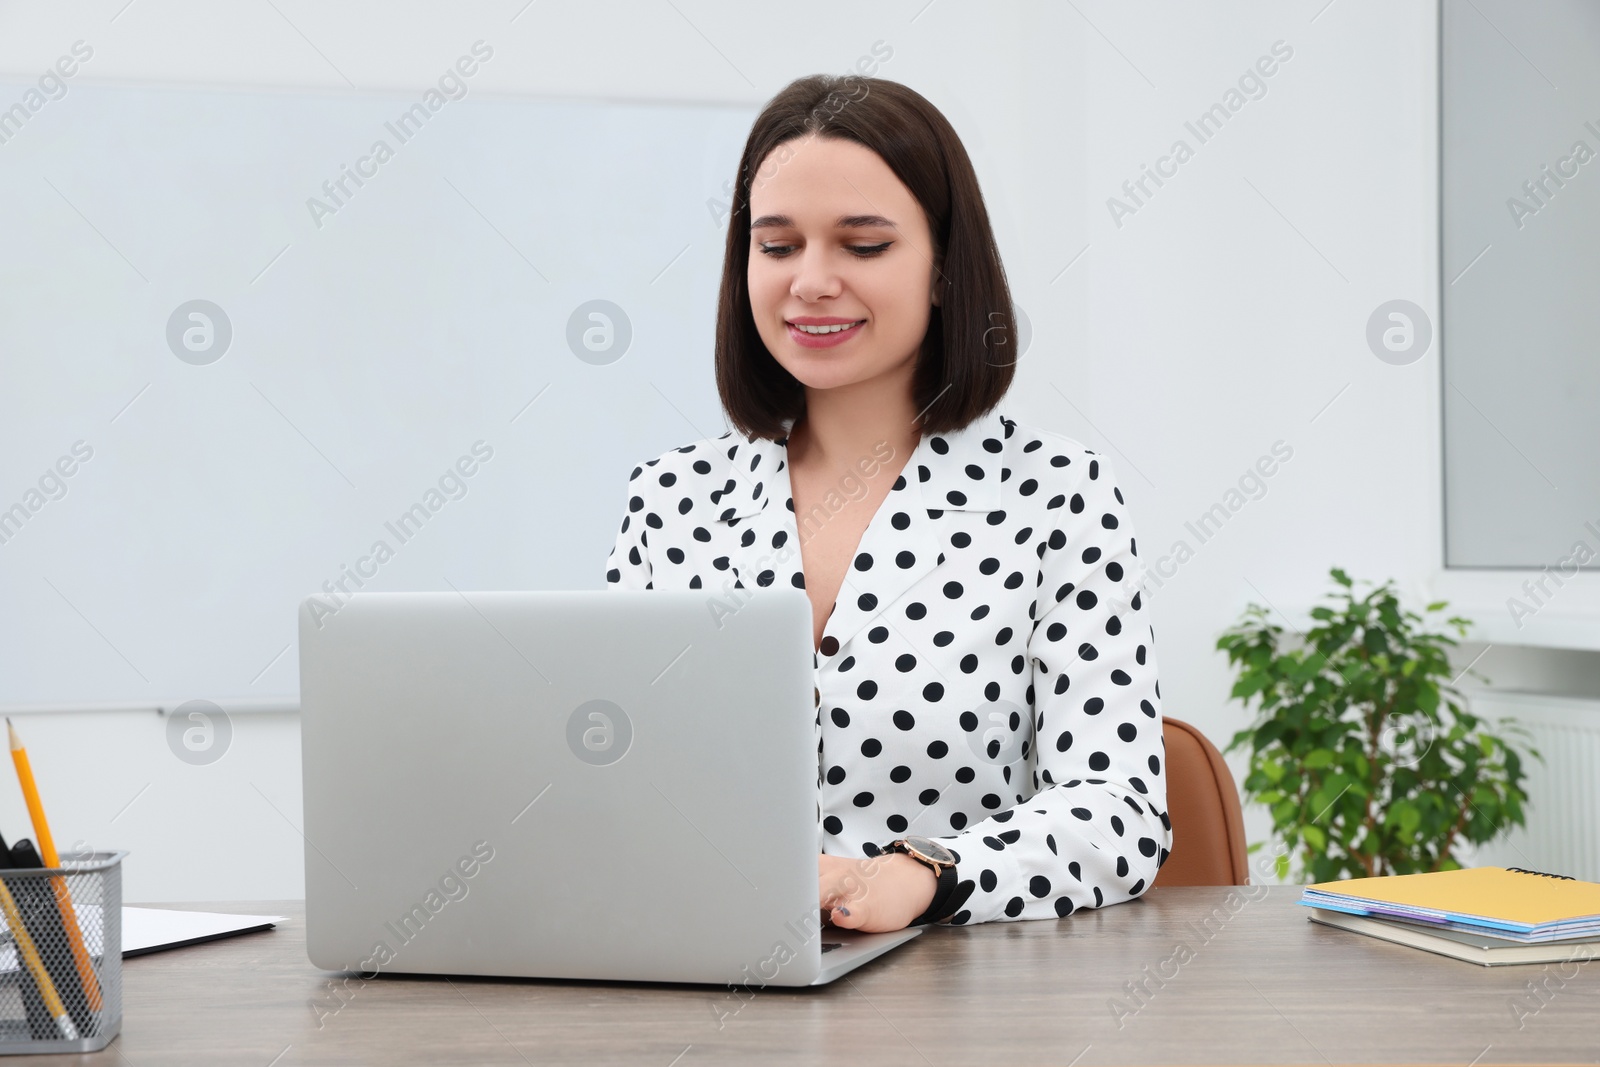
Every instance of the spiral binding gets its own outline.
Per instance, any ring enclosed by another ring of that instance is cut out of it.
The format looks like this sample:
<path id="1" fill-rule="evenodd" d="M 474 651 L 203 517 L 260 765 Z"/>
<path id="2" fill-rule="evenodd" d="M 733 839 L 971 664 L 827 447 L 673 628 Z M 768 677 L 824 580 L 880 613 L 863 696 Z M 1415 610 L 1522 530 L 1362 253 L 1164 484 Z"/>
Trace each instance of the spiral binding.
<path id="1" fill-rule="evenodd" d="M 1517 867 L 1510 867 L 1506 870 L 1521 873 L 1525 873 L 1538 876 L 1566 880 L 1576 880 L 1573 876 L 1569 876 L 1538 871 Z"/>

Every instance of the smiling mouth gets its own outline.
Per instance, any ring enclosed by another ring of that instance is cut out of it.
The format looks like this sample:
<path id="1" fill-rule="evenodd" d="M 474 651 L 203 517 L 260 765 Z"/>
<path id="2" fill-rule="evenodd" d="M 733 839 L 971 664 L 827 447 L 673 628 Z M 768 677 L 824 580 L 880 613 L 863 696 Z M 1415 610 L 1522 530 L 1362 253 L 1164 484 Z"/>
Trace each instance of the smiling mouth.
<path id="1" fill-rule="evenodd" d="M 790 327 L 802 333 L 812 336 L 825 336 L 835 333 L 843 332 L 865 323 L 866 320 L 856 320 L 851 322 L 818 326 L 802 325 L 791 322 L 787 323 Z"/>

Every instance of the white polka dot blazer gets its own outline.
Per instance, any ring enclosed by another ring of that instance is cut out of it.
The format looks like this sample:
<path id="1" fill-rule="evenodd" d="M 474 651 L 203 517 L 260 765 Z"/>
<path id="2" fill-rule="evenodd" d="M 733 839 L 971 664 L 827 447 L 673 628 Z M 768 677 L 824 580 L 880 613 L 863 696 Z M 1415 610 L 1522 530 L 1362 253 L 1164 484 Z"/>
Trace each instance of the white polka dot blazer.
<path id="1" fill-rule="evenodd" d="M 923 436 L 865 531 L 815 652 L 819 765 L 819 852 L 845 856 L 869 856 L 907 832 L 936 838 L 956 852 L 958 876 L 976 885 L 951 924 L 1058 917 L 1131 899 L 1146 891 L 1171 849 L 1158 681 L 1147 609 L 1136 590 L 1142 569 L 1124 501 L 1106 460 L 1069 437 L 1029 428 L 993 411 L 958 432 Z M 750 439 L 733 431 L 667 452 L 632 469 L 626 513 L 606 567 L 610 588 L 732 590 L 783 583 L 805 588 L 799 540 L 864 488 L 849 477 L 807 517 L 794 515 L 784 440 Z M 893 450 L 885 443 L 858 465 L 864 479 L 880 475 Z"/>

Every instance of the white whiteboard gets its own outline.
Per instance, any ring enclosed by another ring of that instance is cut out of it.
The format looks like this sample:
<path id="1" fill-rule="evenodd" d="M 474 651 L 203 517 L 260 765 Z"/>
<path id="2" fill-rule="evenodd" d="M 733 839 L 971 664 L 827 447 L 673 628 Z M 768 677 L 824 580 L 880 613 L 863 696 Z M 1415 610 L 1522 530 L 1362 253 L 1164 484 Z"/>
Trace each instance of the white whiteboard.
<path id="1" fill-rule="evenodd" d="M 599 589 L 633 464 L 679 444 L 725 431 L 710 363 L 724 228 L 715 216 L 754 114 L 748 108 L 465 98 L 446 101 L 402 142 L 388 126 L 424 95 L 337 95 L 74 85 L 0 144 L 0 539 L 0 707 L 162 705 L 203 698 L 229 709 L 297 700 L 297 602 L 359 567 L 370 590 Z M 213 363 L 181 360 L 168 342 L 169 318 L 194 299 L 214 302 L 232 325 L 228 350 Z M 626 354 L 608 364 L 580 360 L 568 342 L 569 319 L 592 299 L 620 306 L 632 332 Z M 360 166 L 370 176 L 335 202 L 322 188 Z M 397 532 L 391 524 L 419 503 L 426 517 Z M 0 84 L 0 101 L 22 100 L 28 83 Z M 393 155 L 362 163 L 381 139 Z M 314 220 L 310 197 L 337 209 Z M 393 552 L 380 563 L 371 551 L 380 540 Z"/>

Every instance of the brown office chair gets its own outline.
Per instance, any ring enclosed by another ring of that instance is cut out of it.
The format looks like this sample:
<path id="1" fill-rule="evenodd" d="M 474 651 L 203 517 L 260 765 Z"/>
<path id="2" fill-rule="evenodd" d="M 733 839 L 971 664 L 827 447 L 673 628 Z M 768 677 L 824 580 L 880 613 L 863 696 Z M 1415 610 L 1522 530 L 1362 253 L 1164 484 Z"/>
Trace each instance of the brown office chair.
<path id="1" fill-rule="evenodd" d="M 1168 814 L 1172 823 L 1173 847 L 1151 886 L 1249 885 L 1241 802 L 1234 779 L 1219 750 L 1195 727 L 1176 719 L 1163 716 Z"/>

